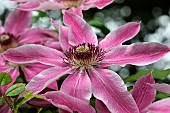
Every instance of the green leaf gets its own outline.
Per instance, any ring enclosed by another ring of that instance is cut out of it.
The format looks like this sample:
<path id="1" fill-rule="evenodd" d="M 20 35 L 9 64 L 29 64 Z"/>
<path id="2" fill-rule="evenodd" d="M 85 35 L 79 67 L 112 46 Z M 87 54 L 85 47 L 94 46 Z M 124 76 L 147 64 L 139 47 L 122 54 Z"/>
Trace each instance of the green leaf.
<path id="1" fill-rule="evenodd" d="M 0 96 L 0 106 L 2 104 L 3 100 L 2 96 L 1 98 Z"/>
<path id="2" fill-rule="evenodd" d="M 0 86 L 2 86 L 8 84 L 12 82 L 12 79 L 10 75 L 4 72 L 0 72 Z"/>
<path id="3" fill-rule="evenodd" d="M 24 91 L 25 87 L 25 84 L 21 83 L 16 83 L 18 84 L 15 84 L 9 87 L 6 92 L 6 94 L 5 92 L 6 96 L 15 96 L 20 94 Z"/>
<path id="4" fill-rule="evenodd" d="M 96 17 L 91 20 L 87 22 L 89 23 L 89 24 L 96 27 L 103 27 L 104 25 L 104 24 L 101 18 Z"/>
<path id="5" fill-rule="evenodd" d="M 154 79 L 165 80 L 170 73 L 170 69 L 166 69 L 168 70 L 141 70 L 139 71 L 135 74 L 125 78 L 124 81 L 127 82 L 133 82 L 140 78 L 140 77 L 148 74 L 152 72 L 152 74 L 154 78 Z"/>
<path id="6" fill-rule="evenodd" d="M 29 99 L 33 98 L 44 99 L 42 96 L 38 96 L 38 95 L 32 93 L 32 91 L 28 91 L 30 92 L 26 92 L 24 96 L 25 99 Z"/>
<path id="7" fill-rule="evenodd" d="M 170 95 L 162 92 L 157 92 L 156 98 L 159 99 L 168 98 Z"/>

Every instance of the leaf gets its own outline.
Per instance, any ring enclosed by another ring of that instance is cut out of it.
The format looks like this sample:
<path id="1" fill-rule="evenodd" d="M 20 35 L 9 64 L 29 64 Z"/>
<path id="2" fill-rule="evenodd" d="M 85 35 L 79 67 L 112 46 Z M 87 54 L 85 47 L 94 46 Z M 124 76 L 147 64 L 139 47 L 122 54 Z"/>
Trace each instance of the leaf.
<path id="1" fill-rule="evenodd" d="M 20 94 L 24 91 L 25 87 L 25 84 L 21 83 L 16 83 L 18 84 L 15 84 L 9 87 L 6 92 L 6 94 L 5 92 L 6 96 L 15 96 Z"/>
<path id="2" fill-rule="evenodd" d="M 154 78 L 154 79 L 165 80 L 170 73 L 170 69 L 166 69 L 168 70 L 141 70 L 139 71 L 135 74 L 125 78 L 124 80 L 126 83 L 129 82 L 134 82 L 135 81 L 142 76 L 143 76 L 152 72 L 152 74 Z"/>
<path id="3" fill-rule="evenodd" d="M 28 91 L 30 92 L 26 92 L 24 96 L 25 99 L 29 99 L 33 98 L 44 99 L 43 97 L 32 93 L 32 91 Z"/>
<path id="4" fill-rule="evenodd" d="M 159 92 L 157 92 L 156 98 L 159 99 L 168 98 L 170 95 L 165 93 Z"/>
<path id="5" fill-rule="evenodd" d="M 12 78 L 11 77 L 8 73 L 2 72 L 0 72 L 0 86 L 2 86 L 8 84 L 12 82 Z"/>
<path id="6" fill-rule="evenodd" d="M 0 106 L 2 104 L 3 100 L 2 96 L 1 98 L 0 96 Z"/>

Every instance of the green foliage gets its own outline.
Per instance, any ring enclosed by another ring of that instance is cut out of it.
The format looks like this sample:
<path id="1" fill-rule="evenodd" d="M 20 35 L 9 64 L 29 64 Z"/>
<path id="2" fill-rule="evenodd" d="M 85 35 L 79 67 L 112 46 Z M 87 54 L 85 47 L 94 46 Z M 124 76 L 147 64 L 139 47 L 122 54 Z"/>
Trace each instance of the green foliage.
<path id="1" fill-rule="evenodd" d="M 2 104 L 3 100 L 2 96 L 1 98 L 0 96 L 0 106 Z"/>
<path id="2" fill-rule="evenodd" d="M 170 94 L 163 93 L 161 92 L 157 92 L 156 98 L 159 99 L 168 98 L 170 95 Z"/>
<path id="3" fill-rule="evenodd" d="M 2 86 L 8 84 L 12 82 L 12 78 L 11 77 L 8 73 L 2 72 L 0 72 L 0 86 Z"/>
<path id="4" fill-rule="evenodd" d="M 42 11 L 37 11 L 38 15 L 33 17 L 33 21 L 36 23 L 39 19 L 44 17 L 48 17 L 50 16 L 46 13 L 48 12 Z"/>
<path id="5" fill-rule="evenodd" d="M 154 78 L 154 79 L 165 80 L 170 73 L 170 69 L 166 69 L 168 70 L 141 70 L 139 71 L 135 74 L 125 78 L 124 81 L 127 82 L 135 82 L 136 80 L 142 76 L 146 75 L 152 72 L 152 74 Z"/>
<path id="6" fill-rule="evenodd" d="M 6 96 L 16 96 L 20 94 L 24 91 L 25 87 L 25 84 L 21 83 L 16 83 L 18 84 L 15 84 L 9 87 L 6 92 L 6 94 L 5 92 Z"/>

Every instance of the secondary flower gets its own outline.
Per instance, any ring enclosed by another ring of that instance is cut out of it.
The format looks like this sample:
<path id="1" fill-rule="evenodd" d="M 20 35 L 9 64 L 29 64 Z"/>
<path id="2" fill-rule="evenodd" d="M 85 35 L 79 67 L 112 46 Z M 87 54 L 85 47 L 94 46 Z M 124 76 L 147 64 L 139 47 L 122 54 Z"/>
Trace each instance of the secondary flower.
<path id="1" fill-rule="evenodd" d="M 137 113 L 139 112 L 135 102 L 131 95 L 127 90 L 126 86 L 120 76 L 114 72 L 110 70 L 106 69 L 106 67 L 117 64 L 123 66 L 127 64 L 140 65 L 146 65 L 157 61 L 170 51 L 168 47 L 162 44 L 158 43 L 138 43 L 130 45 L 122 45 L 122 43 L 130 39 L 135 36 L 138 32 L 140 28 L 140 23 L 135 22 L 131 22 L 125 25 L 120 27 L 116 30 L 107 35 L 105 38 L 98 43 L 97 37 L 96 36 L 89 25 L 79 16 L 73 13 L 65 12 L 64 19 L 64 23 L 68 26 L 54 26 L 57 28 L 59 27 L 59 40 L 64 53 L 41 45 L 36 45 L 32 44 L 18 47 L 14 49 L 10 49 L 3 54 L 5 58 L 13 62 L 18 63 L 29 63 L 38 62 L 54 66 L 54 67 L 45 70 L 40 73 L 36 76 L 28 83 L 26 87 L 26 91 L 32 91 L 37 94 L 54 81 L 55 81 L 65 74 L 69 74 L 62 84 L 60 91 L 83 100 L 89 101 L 93 92 L 95 98 L 103 102 L 111 112 L 118 113 L 122 112 L 131 113 Z M 55 22 L 54 25 L 58 25 Z"/>
<path id="2" fill-rule="evenodd" d="M 170 109 L 170 98 L 166 98 L 158 101 L 153 102 L 155 99 L 156 95 L 156 91 L 155 82 L 153 78 L 152 79 L 152 74 L 148 74 L 138 79 L 135 84 L 131 92 L 133 97 L 134 98 L 139 109 L 139 112 L 142 113 L 169 113 Z M 96 109 L 98 113 L 111 113 L 107 108 L 101 101 L 97 100 L 96 103 Z M 161 87 L 160 85 L 159 87 Z"/>
<path id="3" fill-rule="evenodd" d="M 34 10 L 51 10 L 66 9 L 70 9 L 74 12 L 79 14 L 80 12 L 81 14 L 81 10 L 88 10 L 89 8 L 96 7 L 100 9 L 101 9 L 106 6 L 112 3 L 115 0 L 12 0 L 10 1 L 20 2 L 20 4 L 15 8 L 27 11 Z"/>
<path id="4" fill-rule="evenodd" d="M 2 53 L 9 49 L 9 48 L 13 48 L 29 43 L 42 44 L 47 40 L 53 40 L 55 36 L 56 37 L 58 36 L 56 33 L 50 30 L 45 29 L 41 28 L 31 28 L 32 20 L 32 16 L 31 12 L 25 11 L 15 10 L 11 12 L 6 19 L 4 26 L 0 25 L 0 72 L 6 72 L 10 74 L 12 78 L 13 81 L 9 85 L 3 86 L 3 92 L 5 91 L 7 87 L 14 83 L 19 74 L 19 68 L 20 66 L 26 76 L 26 80 L 29 81 L 30 81 L 30 79 L 41 71 L 49 67 L 50 66 L 40 64 L 40 63 L 29 64 L 25 64 L 19 65 L 12 62 L 10 62 L 2 57 Z"/>

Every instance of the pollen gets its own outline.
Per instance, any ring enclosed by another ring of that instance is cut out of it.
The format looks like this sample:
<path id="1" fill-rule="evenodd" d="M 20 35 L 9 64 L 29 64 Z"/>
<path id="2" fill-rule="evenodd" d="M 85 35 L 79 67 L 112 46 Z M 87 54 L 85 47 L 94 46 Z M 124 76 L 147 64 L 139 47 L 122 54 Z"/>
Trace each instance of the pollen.
<path id="1" fill-rule="evenodd" d="M 17 39 L 14 35 L 7 33 L 2 33 L 4 34 L 0 35 L 0 53 L 3 52 L 8 49 L 11 48 L 17 47 Z"/>
<path id="2" fill-rule="evenodd" d="M 80 6 L 82 4 L 83 0 L 61 0 L 62 3 L 68 8 Z"/>
<path id="3" fill-rule="evenodd" d="M 80 68 L 88 68 L 92 66 L 96 66 L 99 62 L 103 60 L 105 52 L 104 50 L 99 48 L 99 47 L 92 44 L 88 44 L 84 43 L 82 44 L 81 44 L 72 48 L 70 48 L 67 52 L 66 50 L 65 54 L 67 58 L 65 61 L 67 63 L 75 67 Z"/>

